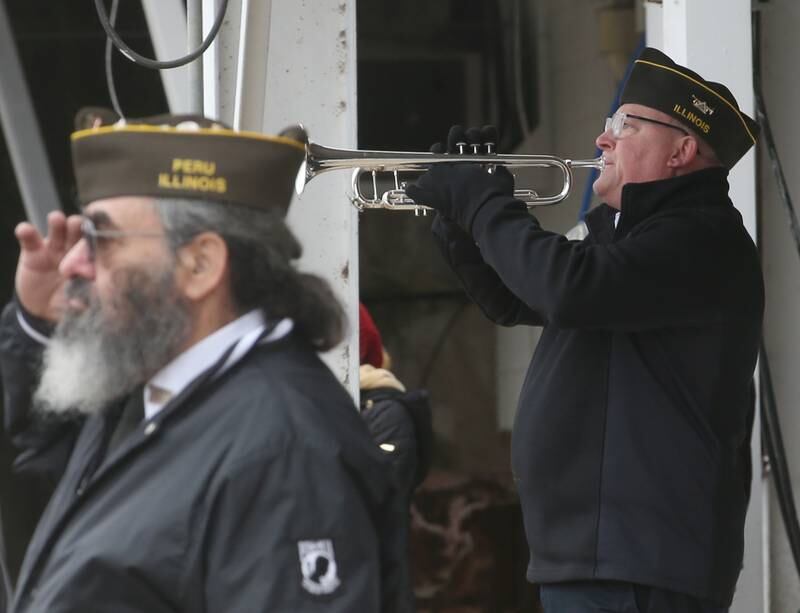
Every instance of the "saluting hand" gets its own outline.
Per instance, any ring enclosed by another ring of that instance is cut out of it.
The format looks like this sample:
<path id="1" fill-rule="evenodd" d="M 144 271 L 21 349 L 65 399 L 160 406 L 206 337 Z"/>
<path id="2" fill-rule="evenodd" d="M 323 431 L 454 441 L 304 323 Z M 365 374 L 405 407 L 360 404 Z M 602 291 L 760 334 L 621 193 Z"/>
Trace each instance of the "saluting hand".
<path id="1" fill-rule="evenodd" d="M 59 265 L 64 256 L 81 237 L 80 225 L 82 220 L 77 214 L 67 217 L 60 211 L 50 212 L 47 218 L 48 228 L 47 235 L 43 237 L 35 226 L 27 222 L 19 223 L 15 229 L 15 234 L 20 246 L 20 252 L 15 279 L 15 288 L 18 299 L 24 308 L 33 315 L 54 322 L 60 318 L 64 303 L 63 286 L 66 280 L 59 272 Z"/>

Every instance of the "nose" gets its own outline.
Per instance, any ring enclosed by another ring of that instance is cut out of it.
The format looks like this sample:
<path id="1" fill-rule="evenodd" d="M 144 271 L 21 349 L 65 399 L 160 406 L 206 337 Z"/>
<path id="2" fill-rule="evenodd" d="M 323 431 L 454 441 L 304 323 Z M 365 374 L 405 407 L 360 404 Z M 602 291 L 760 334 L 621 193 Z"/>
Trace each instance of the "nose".
<path id="1" fill-rule="evenodd" d="M 614 146 L 616 142 L 611 133 L 611 129 L 607 129 L 597 136 L 595 141 L 597 148 L 606 151 L 611 150 Z"/>
<path id="2" fill-rule="evenodd" d="M 59 273 L 65 278 L 69 279 L 79 277 L 89 280 L 93 280 L 95 276 L 95 268 L 94 264 L 89 256 L 89 248 L 86 239 L 82 238 L 72 246 L 62 259 L 59 265 Z"/>

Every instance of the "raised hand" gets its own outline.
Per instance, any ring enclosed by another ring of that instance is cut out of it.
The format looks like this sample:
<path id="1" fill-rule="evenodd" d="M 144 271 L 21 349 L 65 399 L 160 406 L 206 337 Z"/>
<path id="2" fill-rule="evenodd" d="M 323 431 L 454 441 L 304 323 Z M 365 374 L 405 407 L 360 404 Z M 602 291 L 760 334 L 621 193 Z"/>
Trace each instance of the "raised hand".
<path id="1" fill-rule="evenodd" d="M 64 306 L 63 286 L 66 280 L 59 272 L 59 265 L 64 256 L 80 238 L 80 216 L 74 215 L 67 218 L 61 211 L 49 213 L 47 220 L 48 224 L 47 236 L 43 237 L 35 226 L 27 222 L 20 223 L 15 229 L 15 234 L 20 246 L 20 252 L 15 279 L 15 288 L 18 299 L 24 308 L 33 315 L 54 322 L 59 319 Z"/>

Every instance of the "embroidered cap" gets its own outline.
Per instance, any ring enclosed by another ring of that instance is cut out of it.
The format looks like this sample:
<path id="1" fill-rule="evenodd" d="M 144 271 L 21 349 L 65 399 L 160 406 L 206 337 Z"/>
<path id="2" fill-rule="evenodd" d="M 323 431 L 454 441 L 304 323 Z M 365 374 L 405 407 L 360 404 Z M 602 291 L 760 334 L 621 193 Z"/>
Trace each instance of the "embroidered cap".
<path id="1" fill-rule="evenodd" d="M 674 62 L 665 54 L 655 48 L 645 48 L 635 62 L 620 98 L 620 104 L 638 104 L 650 107 L 666 113 L 695 133 L 709 144 L 721 162 L 730 170 L 755 143 L 759 129 L 757 123 L 741 111 L 735 98 L 724 85 L 706 80 L 696 73 Z"/>
<path id="2" fill-rule="evenodd" d="M 274 136 L 251 132 L 235 131 L 220 123 L 198 115 L 164 115 L 138 120 L 118 121 L 112 111 L 90 107 L 79 112 L 76 118 L 76 130 L 71 137 L 73 162 L 79 201 L 82 206 L 98 199 L 129 195 L 196 199 L 231 202 L 264 209 L 276 209 L 285 216 L 293 194 L 296 176 L 305 157 L 306 134 L 299 126 L 293 126 Z"/>

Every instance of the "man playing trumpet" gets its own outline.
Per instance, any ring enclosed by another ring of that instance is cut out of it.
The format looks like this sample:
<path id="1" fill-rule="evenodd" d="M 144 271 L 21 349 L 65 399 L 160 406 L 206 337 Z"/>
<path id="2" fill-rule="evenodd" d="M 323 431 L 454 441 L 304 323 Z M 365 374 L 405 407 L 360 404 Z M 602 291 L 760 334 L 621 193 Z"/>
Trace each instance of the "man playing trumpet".
<path id="1" fill-rule="evenodd" d="M 605 203 L 587 215 L 588 237 L 579 243 L 545 230 L 513 195 L 513 177 L 501 166 L 492 175 L 476 164 L 438 164 L 406 190 L 415 201 L 437 209 L 433 235 L 466 290 L 489 318 L 502 325 L 533 325 L 545 327 L 521 391 L 512 447 L 512 463 L 521 501 L 530 552 L 528 579 L 538 584 L 546 613 L 618 612 L 707 613 L 728 610 L 743 558 L 743 529 L 750 488 L 750 439 L 754 406 L 752 378 L 758 350 L 764 304 L 763 283 L 756 249 L 728 195 L 727 173 L 755 142 L 757 127 L 723 85 L 708 81 L 654 49 L 646 49 L 636 62 L 621 97 L 621 106 L 596 139 L 606 165 L 593 187 Z M 449 138 L 451 152 L 460 135 Z"/>

